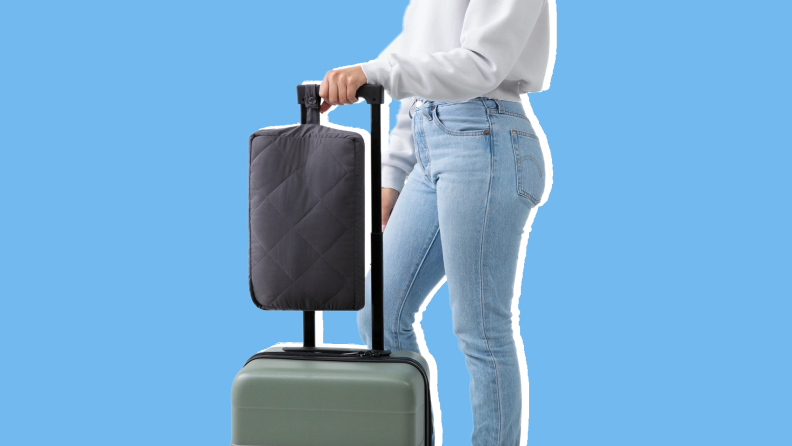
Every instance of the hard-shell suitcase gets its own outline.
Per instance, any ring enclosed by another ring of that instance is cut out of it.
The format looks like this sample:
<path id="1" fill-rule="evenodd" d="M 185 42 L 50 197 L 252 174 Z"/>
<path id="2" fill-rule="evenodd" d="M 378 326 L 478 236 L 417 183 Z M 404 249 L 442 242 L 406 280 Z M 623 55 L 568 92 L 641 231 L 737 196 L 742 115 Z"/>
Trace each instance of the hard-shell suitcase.
<path id="1" fill-rule="evenodd" d="M 255 292 L 251 268 L 251 296 L 260 309 L 297 309 L 303 311 L 304 342 L 302 347 L 272 347 L 250 357 L 235 378 L 232 387 L 232 446 L 352 446 L 371 445 L 394 446 L 432 445 L 432 427 L 428 365 L 420 355 L 412 352 L 384 350 L 382 301 L 383 297 L 382 238 L 379 210 L 381 206 L 380 144 L 381 132 L 380 106 L 383 102 L 384 90 L 380 85 L 364 85 L 356 94 L 371 105 L 371 188 L 372 229 L 371 240 L 372 272 L 372 349 L 333 348 L 315 345 L 314 311 L 332 309 L 359 310 L 355 294 L 360 289 L 350 285 L 331 299 L 313 299 L 305 293 L 312 285 L 287 283 L 300 292 L 290 291 L 265 305 L 258 301 L 256 291 L 272 288 L 278 291 L 263 274 L 256 278 L 257 287 Z M 297 89 L 301 112 L 301 127 L 320 126 L 318 118 L 319 101 L 316 85 L 299 85 Z M 259 233 L 269 231 L 270 226 L 260 221 L 251 219 L 251 233 L 260 224 Z M 317 135 L 312 128 L 300 133 L 290 132 L 289 138 Z M 255 177 L 253 169 L 278 169 L 282 166 L 251 165 L 251 178 Z M 364 255 L 354 249 L 355 261 Z M 361 197 L 359 186 L 351 196 Z M 336 300 L 335 308 L 326 304 Z M 347 151 L 356 150 L 349 144 Z M 343 258 L 349 266 L 351 259 Z M 251 136 L 251 154 L 254 149 Z M 305 148 L 299 143 L 294 146 Z"/>

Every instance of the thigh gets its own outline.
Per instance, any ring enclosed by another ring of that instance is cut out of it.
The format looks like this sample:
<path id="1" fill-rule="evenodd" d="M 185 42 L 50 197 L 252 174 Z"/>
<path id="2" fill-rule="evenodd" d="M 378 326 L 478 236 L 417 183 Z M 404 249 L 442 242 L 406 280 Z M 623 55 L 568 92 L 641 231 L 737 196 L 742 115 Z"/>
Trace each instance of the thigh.
<path id="1" fill-rule="evenodd" d="M 436 126 L 425 133 L 434 166 L 438 199 L 438 218 L 443 248 L 443 256 L 450 294 L 454 329 L 461 343 L 478 343 L 483 339 L 507 346 L 511 340 L 512 301 L 515 294 L 515 282 L 520 250 L 529 215 L 534 205 L 530 198 L 520 194 L 516 186 L 516 163 L 511 139 L 513 123 L 500 120 L 482 103 L 480 110 L 471 106 L 467 107 L 475 117 L 466 119 L 489 131 L 480 135 L 471 128 L 465 133 L 450 133 Z M 443 118 L 442 105 L 433 116 Z"/>

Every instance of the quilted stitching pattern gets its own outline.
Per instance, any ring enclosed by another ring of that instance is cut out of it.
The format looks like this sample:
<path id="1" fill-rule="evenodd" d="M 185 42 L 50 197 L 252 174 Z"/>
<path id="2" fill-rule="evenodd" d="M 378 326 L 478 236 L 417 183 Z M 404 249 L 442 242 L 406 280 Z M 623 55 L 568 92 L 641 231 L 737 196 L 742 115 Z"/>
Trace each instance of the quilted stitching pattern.
<path id="1" fill-rule="evenodd" d="M 251 292 L 255 303 L 262 309 L 315 311 L 358 310 L 364 306 L 363 251 L 363 142 L 359 135 L 316 125 L 302 125 L 289 128 L 262 130 L 253 134 L 250 141 L 249 215 L 250 221 L 250 270 Z"/>

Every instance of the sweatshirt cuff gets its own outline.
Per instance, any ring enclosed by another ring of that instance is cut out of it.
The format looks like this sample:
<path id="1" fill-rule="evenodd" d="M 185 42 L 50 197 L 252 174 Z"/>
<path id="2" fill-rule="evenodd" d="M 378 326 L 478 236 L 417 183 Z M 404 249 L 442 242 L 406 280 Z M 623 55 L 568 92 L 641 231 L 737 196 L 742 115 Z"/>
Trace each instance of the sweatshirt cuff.
<path id="1" fill-rule="evenodd" d="M 386 90 L 390 91 L 390 87 L 387 82 L 389 78 L 389 74 L 391 70 L 391 66 L 386 57 L 376 59 L 369 62 L 360 64 L 360 66 L 366 76 L 368 84 L 379 84 L 384 86 Z"/>
<path id="2" fill-rule="evenodd" d="M 396 167 L 389 165 L 382 165 L 381 172 L 381 187 L 385 188 L 385 187 L 394 189 L 401 192 L 408 174 L 404 171 Z"/>

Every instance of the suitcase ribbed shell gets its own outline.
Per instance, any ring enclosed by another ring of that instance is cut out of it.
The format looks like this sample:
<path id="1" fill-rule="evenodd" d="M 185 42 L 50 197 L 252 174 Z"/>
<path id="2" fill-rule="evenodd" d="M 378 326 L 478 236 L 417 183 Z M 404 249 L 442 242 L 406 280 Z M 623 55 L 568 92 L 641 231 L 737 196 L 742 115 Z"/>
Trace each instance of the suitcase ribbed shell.
<path id="1" fill-rule="evenodd" d="M 423 376 L 415 366 L 405 363 L 375 363 L 277 359 L 267 358 L 250 361 L 237 375 L 232 386 L 232 446 L 306 446 L 311 445 L 334 446 L 413 446 L 425 444 L 426 390 Z M 391 356 L 408 358 L 418 361 L 428 374 L 428 366 L 421 356 L 412 352 L 394 351 Z M 273 347 L 265 351 L 282 351 L 281 347 Z"/>

